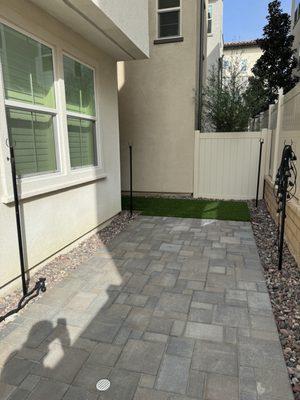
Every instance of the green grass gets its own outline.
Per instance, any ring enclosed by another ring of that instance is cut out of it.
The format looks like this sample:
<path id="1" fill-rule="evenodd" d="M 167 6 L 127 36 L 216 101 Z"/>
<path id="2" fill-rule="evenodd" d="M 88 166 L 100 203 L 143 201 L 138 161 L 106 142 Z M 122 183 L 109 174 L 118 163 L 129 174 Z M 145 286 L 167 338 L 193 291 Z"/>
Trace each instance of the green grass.
<path id="1" fill-rule="evenodd" d="M 133 206 L 134 210 L 141 212 L 142 215 L 151 216 L 179 217 L 186 218 L 211 219 L 241 221 L 250 221 L 250 215 L 248 207 L 245 202 L 227 201 L 196 200 L 182 199 L 157 198 L 143 197 L 134 197 L 133 202 Z M 122 208 L 128 210 L 130 202 L 128 196 L 122 198 Z"/>

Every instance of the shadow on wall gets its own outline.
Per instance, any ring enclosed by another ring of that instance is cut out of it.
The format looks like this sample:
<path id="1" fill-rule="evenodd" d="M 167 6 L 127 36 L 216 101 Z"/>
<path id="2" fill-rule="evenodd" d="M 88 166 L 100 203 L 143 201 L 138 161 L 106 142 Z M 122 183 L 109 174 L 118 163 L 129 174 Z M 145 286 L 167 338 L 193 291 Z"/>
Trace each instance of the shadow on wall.
<path id="1" fill-rule="evenodd" d="M 121 178 L 121 191 L 128 191 L 130 186 L 129 171 L 129 165 L 130 161 L 129 156 L 129 145 L 131 144 L 136 156 L 137 148 L 137 140 L 135 140 L 135 130 L 137 129 L 136 124 L 139 119 L 137 115 L 135 118 L 135 110 L 139 108 L 141 105 L 134 106 L 136 97 L 134 93 L 131 93 L 131 90 L 139 90 L 129 86 L 126 77 L 126 66 L 125 62 L 119 62 L 117 66 L 118 74 L 118 98 L 120 141 L 120 156 Z M 136 173 L 133 167 L 133 181 L 136 181 Z"/>

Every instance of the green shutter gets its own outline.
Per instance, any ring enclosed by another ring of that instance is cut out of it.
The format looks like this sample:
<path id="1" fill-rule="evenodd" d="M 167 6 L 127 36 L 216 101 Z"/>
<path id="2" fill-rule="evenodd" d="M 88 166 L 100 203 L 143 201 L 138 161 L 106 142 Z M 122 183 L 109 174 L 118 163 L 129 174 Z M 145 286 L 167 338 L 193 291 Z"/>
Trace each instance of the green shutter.
<path id="1" fill-rule="evenodd" d="M 71 167 L 73 168 L 85 166 L 96 165 L 95 148 L 95 125 L 94 121 L 86 120 L 72 117 L 68 117 L 68 130 L 69 144 Z"/>
<path id="2" fill-rule="evenodd" d="M 7 108 L 7 120 L 9 132 L 10 142 L 15 148 L 16 166 L 18 175 L 23 175 L 46 172 L 52 172 L 57 170 L 56 161 L 55 145 L 53 123 L 53 117 L 49 115 L 35 112 L 25 111 Z"/>
<path id="3" fill-rule="evenodd" d="M 94 82 L 93 70 L 82 64 L 64 55 L 64 76 L 66 96 L 66 100 L 67 110 L 72 112 L 76 112 L 87 115 L 95 116 Z"/>
<path id="4" fill-rule="evenodd" d="M 44 106 L 51 108 L 55 108 L 54 80 L 53 67 L 52 50 L 46 46 L 0 23 L 1 42 L 0 40 L 0 53 L 2 65 L 6 99 Z"/>

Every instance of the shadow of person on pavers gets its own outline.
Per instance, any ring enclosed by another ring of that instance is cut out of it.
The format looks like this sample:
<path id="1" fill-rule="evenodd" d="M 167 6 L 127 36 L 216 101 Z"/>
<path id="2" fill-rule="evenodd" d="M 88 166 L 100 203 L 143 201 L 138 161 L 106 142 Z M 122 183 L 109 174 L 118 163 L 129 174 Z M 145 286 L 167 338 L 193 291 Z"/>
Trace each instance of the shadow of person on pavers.
<path id="1" fill-rule="evenodd" d="M 202 347 L 196 346 L 197 340 L 223 343 L 225 327 L 236 319 L 239 325 L 249 326 L 247 307 L 228 308 L 225 320 L 222 315 L 226 287 L 236 284 L 234 272 L 226 277 L 225 273 L 208 273 L 210 258 L 218 262 L 226 258 L 226 249 L 211 247 L 225 232 L 234 235 L 236 227 L 229 222 L 219 223 L 192 219 L 184 220 L 175 218 L 139 217 L 107 245 L 97 248 L 95 254 L 63 279 L 24 312 L 17 323 L 9 325 L 0 337 L 5 344 L 20 344 L 20 349 L 5 363 L 0 380 L 0 400 L 160 400 L 191 398 L 203 399 L 206 382 L 200 358 Z M 215 398 L 239 399 L 238 377 L 238 344 L 231 346 L 230 358 L 226 357 L 220 365 L 214 352 L 208 360 L 214 367 L 216 378 L 208 381 L 207 386 Z M 197 310 L 191 310 L 192 301 L 211 305 L 207 313 L 197 314 Z M 195 322 L 205 317 L 205 321 L 213 321 L 213 304 L 217 304 L 219 317 L 215 324 Z M 111 384 L 108 390 L 100 393 L 97 383 L 103 379 L 109 379 Z M 222 376 L 225 364 L 235 376 Z M 31 328 L 33 318 L 39 318 L 43 320 Z M 226 278 L 217 281 L 218 286 L 213 286 L 219 275 Z M 251 234 L 251 227 L 247 224 L 246 233 Z M 218 396 L 220 386 L 225 396 Z M 191 370 L 191 362 L 195 363 L 196 370 Z M 279 351 L 277 344 L 272 351 Z M 259 282 L 263 279 L 260 271 Z M 12 348 L 6 351 L 7 356 Z"/>
<path id="2" fill-rule="evenodd" d="M 38 383 L 42 377 L 51 377 L 56 369 L 59 362 L 64 359 L 65 353 L 64 346 L 70 346 L 71 342 L 69 332 L 67 328 L 66 319 L 58 319 L 55 326 L 52 321 L 44 320 L 38 322 L 33 325 L 30 330 L 26 341 L 21 348 L 14 351 L 9 355 L 1 370 L 0 383 L 0 400 L 22 400 L 26 399 L 31 391 Z M 20 335 L 20 342 L 23 340 Z M 43 359 L 42 363 L 38 362 Z"/>

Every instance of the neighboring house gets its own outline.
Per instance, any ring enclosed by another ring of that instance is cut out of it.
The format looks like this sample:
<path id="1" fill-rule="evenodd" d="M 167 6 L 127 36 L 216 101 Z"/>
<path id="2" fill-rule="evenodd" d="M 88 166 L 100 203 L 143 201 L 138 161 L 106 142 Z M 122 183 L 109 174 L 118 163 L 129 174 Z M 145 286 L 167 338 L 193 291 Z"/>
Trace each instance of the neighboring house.
<path id="1" fill-rule="evenodd" d="M 0 5 L 0 54 L 1 58 L 0 103 L 1 132 L 0 175 L 0 289 L 7 288 L 19 275 L 18 245 L 14 210 L 8 142 L 15 146 L 17 172 L 20 177 L 19 184 L 26 262 L 29 267 L 37 266 L 54 254 L 98 227 L 121 211 L 117 71 L 116 61 L 147 58 L 149 45 L 147 0 L 70 0 L 66 1 L 56 0 L 1 0 Z"/>
<path id="2" fill-rule="evenodd" d="M 223 54 L 223 46 L 224 42 L 223 35 L 223 0 L 209 0 L 208 5 L 208 24 L 207 47 L 207 70 L 209 74 L 212 67 L 221 68 L 222 64 L 221 62 Z"/>
<path id="3" fill-rule="evenodd" d="M 261 49 L 258 45 L 256 40 L 249 40 L 251 41 L 230 42 L 224 43 L 224 58 L 223 62 L 224 72 L 226 75 L 226 69 L 228 69 L 231 63 L 236 62 L 240 62 L 240 67 L 241 73 L 246 81 L 252 74 L 252 69 L 256 63 L 263 53 Z"/>
<path id="4" fill-rule="evenodd" d="M 295 37 L 294 42 L 294 47 L 296 50 L 296 54 L 295 54 L 298 60 L 298 66 L 296 70 L 295 71 L 295 75 L 299 77 L 300 79 L 300 1 L 298 0 L 292 0 L 292 9 L 291 13 L 292 25 L 292 33 Z"/>
<path id="5" fill-rule="evenodd" d="M 193 193 L 193 183 L 194 131 L 199 128 L 202 91 L 202 85 L 206 77 L 205 57 L 206 53 L 207 5 L 204 0 L 149 0 L 150 46 L 150 59 L 133 62 L 118 63 L 121 150 L 122 191 L 129 190 L 129 173 L 128 142 L 133 145 L 133 173 L 134 181 L 133 188 L 135 192 Z"/>

